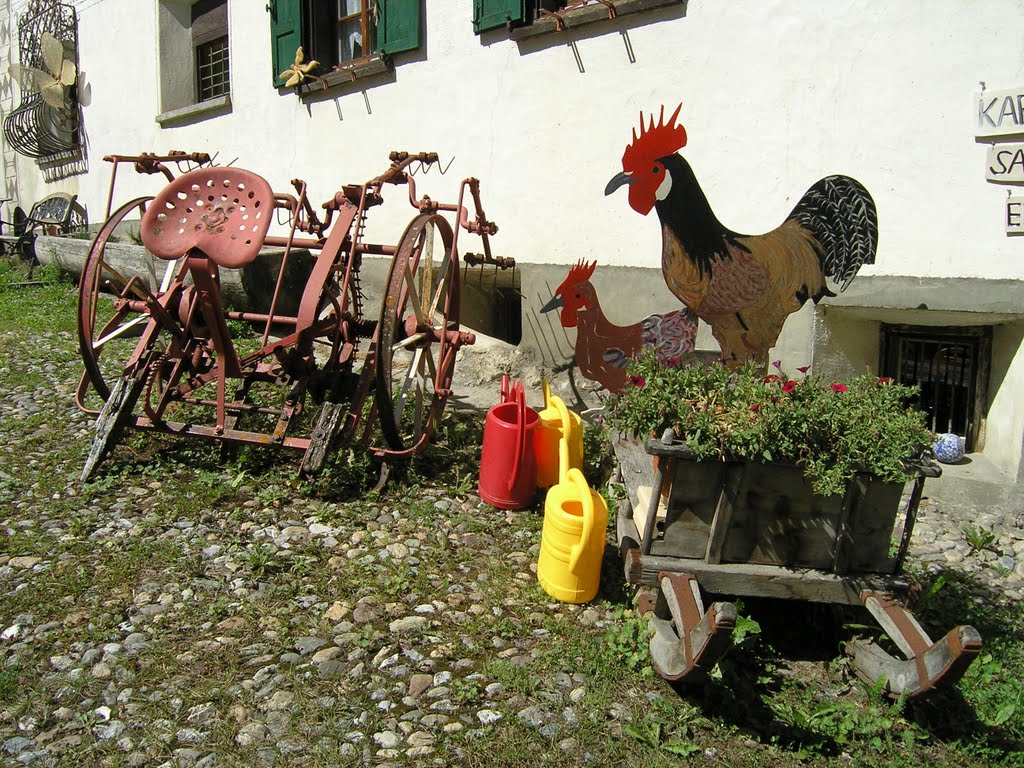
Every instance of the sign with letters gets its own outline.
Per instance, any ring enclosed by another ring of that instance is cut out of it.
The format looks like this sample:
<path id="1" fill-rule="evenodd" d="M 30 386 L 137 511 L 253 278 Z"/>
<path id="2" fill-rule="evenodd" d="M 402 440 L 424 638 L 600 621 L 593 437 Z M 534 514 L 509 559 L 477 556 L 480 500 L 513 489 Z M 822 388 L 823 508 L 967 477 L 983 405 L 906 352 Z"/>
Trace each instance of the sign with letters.
<path id="1" fill-rule="evenodd" d="M 990 181 L 1007 183 L 1024 184 L 1024 144 L 1014 144 L 996 144 L 988 148 L 986 164 L 986 179 Z"/>
<path id="2" fill-rule="evenodd" d="M 1018 196 L 1009 196 L 1006 201 L 1005 216 L 1006 234 L 1024 234 L 1024 197 Z"/>
<path id="3" fill-rule="evenodd" d="M 977 137 L 983 137 L 1019 134 L 1024 134 L 1024 86 L 1006 90 L 986 90 L 976 94 L 975 123 L 975 133 Z"/>

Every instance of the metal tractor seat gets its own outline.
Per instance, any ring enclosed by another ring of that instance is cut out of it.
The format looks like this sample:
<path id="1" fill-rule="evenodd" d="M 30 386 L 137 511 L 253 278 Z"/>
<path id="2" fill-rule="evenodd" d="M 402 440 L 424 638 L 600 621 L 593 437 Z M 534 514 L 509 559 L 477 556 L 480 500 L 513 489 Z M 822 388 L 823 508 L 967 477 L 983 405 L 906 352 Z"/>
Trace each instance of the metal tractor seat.
<path id="1" fill-rule="evenodd" d="M 268 183 L 257 174 L 234 167 L 207 167 L 182 174 L 161 191 L 146 210 L 141 226 L 142 242 L 153 255 L 166 260 L 177 259 L 196 248 L 218 266 L 228 268 L 240 268 L 252 262 L 262 246 L 273 217 L 274 195 Z"/>

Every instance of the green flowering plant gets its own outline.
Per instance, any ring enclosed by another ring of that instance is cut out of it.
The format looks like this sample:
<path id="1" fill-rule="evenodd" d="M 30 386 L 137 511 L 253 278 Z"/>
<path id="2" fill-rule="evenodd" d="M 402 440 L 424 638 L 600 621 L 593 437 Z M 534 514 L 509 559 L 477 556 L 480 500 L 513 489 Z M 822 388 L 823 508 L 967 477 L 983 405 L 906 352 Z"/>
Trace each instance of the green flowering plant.
<path id="1" fill-rule="evenodd" d="M 734 371 L 722 364 L 688 365 L 674 359 L 664 366 L 652 350 L 647 350 L 629 365 L 630 381 L 621 395 L 611 397 L 605 418 L 611 428 L 645 439 L 671 428 L 699 460 L 742 460 L 800 465 L 816 494 L 841 494 L 857 472 L 870 472 L 887 481 L 902 482 L 913 475 L 913 461 L 925 455 L 935 438 L 925 425 L 925 414 L 908 406 L 917 389 L 867 374 L 842 382 L 831 381 L 800 368 L 796 378 L 786 375 L 777 361 L 767 376 L 759 365 L 746 364 Z"/>

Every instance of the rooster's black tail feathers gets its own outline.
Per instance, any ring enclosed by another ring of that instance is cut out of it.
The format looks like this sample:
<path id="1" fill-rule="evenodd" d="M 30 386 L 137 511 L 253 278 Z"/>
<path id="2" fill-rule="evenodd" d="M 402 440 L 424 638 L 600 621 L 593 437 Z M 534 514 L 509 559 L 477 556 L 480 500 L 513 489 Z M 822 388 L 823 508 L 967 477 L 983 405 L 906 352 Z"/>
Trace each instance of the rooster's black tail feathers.
<path id="1" fill-rule="evenodd" d="M 819 245 L 818 254 L 823 273 L 839 285 L 839 291 L 845 290 L 863 264 L 873 264 L 878 244 L 877 214 L 874 202 L 867 190 L 855 179 L 840 174 L 821 179 L 810 188 L 797 205 L 789 217 L 811 232 Z"/>

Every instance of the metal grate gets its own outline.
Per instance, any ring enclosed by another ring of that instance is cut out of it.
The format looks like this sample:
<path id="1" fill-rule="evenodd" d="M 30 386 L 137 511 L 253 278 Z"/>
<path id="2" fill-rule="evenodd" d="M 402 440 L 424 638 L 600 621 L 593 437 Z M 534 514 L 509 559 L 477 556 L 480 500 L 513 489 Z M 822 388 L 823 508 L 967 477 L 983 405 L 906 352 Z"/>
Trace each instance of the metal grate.
<path id="1" fill-rule="evenodd" d="M 966 439 L 968 451 L 976 450 L 980 425 L 985 411 L 983 377 L 987 369 L 988 335 L 983 328 L 946 329 L 900 326 L 883 326 L 883 357 L 881 373 L 903 384 L 916 385 L 920 388 L 920 408 L 928 414 L 928 427 L 937 433 L 955 433 Z"/>
<path id="2" fill-rule="evenodd" d="M 197 92 L 199 102 L 229 94 L 230 90 L 228 37 L 224 36 L 196 46 Z"/>

